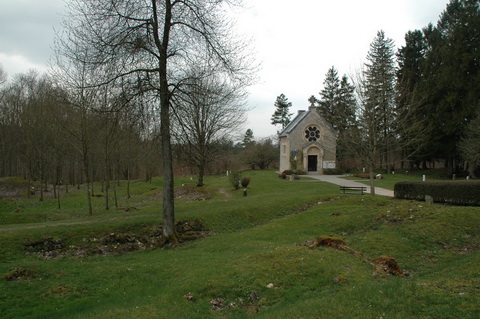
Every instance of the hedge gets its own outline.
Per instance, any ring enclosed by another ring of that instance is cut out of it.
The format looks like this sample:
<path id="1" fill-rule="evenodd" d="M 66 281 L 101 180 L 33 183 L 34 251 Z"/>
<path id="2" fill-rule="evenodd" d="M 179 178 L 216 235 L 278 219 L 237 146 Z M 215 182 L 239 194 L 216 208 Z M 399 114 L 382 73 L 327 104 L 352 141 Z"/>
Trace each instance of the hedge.
<path id="1" fill-rule="evenodd" d="M 425 196 L 428 195 L 432 197 L 434 202 L 443 203 L 447 203 L 459 205 L 480 206 L 480 181 L 463 180 L 465 181 L 411 181 L 399 182 L 394 185 L 394 190 L 395 198 L 400 199 L 425 200 Z"/>

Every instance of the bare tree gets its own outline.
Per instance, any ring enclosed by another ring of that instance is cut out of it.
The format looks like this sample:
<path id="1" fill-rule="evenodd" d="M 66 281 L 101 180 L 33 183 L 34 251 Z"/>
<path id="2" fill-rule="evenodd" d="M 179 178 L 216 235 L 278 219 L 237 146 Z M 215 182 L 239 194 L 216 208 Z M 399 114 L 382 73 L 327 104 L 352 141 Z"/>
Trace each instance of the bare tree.
<path id="1" fill-rule="evenodd" d="M 63 37 L 59 39 L 58 46 L 60 54 L 67 59 L 74 60 L 82 59 L 85 64 L 92 68 L 104 68 L 107 64 L 114 73 L 106 74 L 103 80 L 88 84 L 92 86 L 115 82 L 121 79 L 130 86 L 132 96 L 149 91 L 156 97 L 160 108 L 164 184 L 163 193 L 163 234 L 166 241 L 176 244 L 178 240 L 174 228 L 175 217 L 174 210 L 174 188 L 170 120 L 171 97 L 186 77 L 185 72 L 191 64 L 207 54 L 209 58 L 208 63 L 216 69 L 223 69 L 225 75 L 236 81 L 245 81 L 251 71 L 242 55 L 244 44 L 236 40 L 231 31 L 231 25 L 225 14 L 226 5 L 239 3 L 235 0 L 151 0 L 147 1 L 131 0 L 120 1 L 112 0 L 74 0 L 69 3 L 70 14 L 64 25 L 66 31 Z M 88 54 L 84 57 L 76 54 L 80 46 Z"/>
<path id="2" fill-rule="evenodd" d="M 267 137 L 257 142 L 253 142 L 247 145 L 246 146 L 242 153 L 243 161 L 244 163 L 249 165 L 253 169 L 258 166 L 259 169 L 268 169 L 271 164 L 278 159 L 278 145 L 275 145 L 274 138 Z"/>
<path id="3" fill-rule="evenodd" d="M 191 79 L 182 85 L 181 94 L 177 94 L 173 101 L 176 126 L 175 135 L 176 141 L 182 145 L 182 157 L 186 159 L 188 163 L 197 169 L 197 186 L 204 186 L 204 177 L 206 166 L 218 156 L 223 145 L 223 141 L 233 136 L 239 127 L 245 120 L 245 114 L 244 101 L 245 93 L 242 86 L 235 86 L 226 79 L 214 74 L 205 76 L 201 73 L 193 73 Z"/>
<path id="4" fill-rule="evenodd" d="M 464 137 L 461 141 L 459 146 L 463 157 L 467 162 L 469 166 L 469 176 L 476 179 L 475 168 L 480 166 L 480 109 L 476 111 L 476 115 L 472 121 L 468 124 L 466 129 L 466 133 Z"/>
<path id="5" fill-rule="evenodd" d="M 357 153 L 368 170 L 370 180 L 371 194 L 375 196 L 374 171 L 380 160 L 381 149 L 379 144 L 381 136 L 379 131 L 382 118 L 375 106 L 368 102 L 367 80 L 365 76 L 365 71 L 357 74 L 355 81 L 356 93 L 358 108 L 358 123 L 356 127 L 354 127 L 346 132 L 349 136 L 348 140 L 350 141 L 350 149 Z"/>
<path id="6" fill-rule="evenodd" d="M 103 97 L 105 92 L 101 87 L 89 85 L 100 78 L 100 70 L 96 68 L 90 68 L 85 61 L 88 56 L 87 50 L 79 46 L 71 47 L 72 53 L 78 58 L 66 62 L 62 60 L 60 56 L 57 56 L 57 64 L 55 68 L 52 72 L 57 80 L 65 89 L 68 94 L 68 101 L 69 111 L 66 116 L 57 119 L 66 132 L 70 133 L 72 145 L 80 156 L 87 190 L 86 194 L 87 196 L 88 210 L 89 215 L 93 215 L 92 197 L 93 177 L 93 154 L 94 144 L 97 140 L 94 136 L 95 130 L 93 126 L 99 122 L 95 120 L 94 112 L 104 100 Z"/>
<path id="7" fill-rule="evenodd" d="M 0 62 L 0 86 L 6 83 L 7 81 L 7 77 L 8 77 L 6 72 L 3 68 L 3 66 Z"/>

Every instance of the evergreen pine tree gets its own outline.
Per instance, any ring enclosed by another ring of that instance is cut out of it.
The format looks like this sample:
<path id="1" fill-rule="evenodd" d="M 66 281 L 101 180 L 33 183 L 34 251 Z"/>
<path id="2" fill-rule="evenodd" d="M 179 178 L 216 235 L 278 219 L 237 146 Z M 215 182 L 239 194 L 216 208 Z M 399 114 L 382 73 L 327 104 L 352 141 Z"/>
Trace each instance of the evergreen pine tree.
<path id="1" fill-rule="evenodd" d="M 329 122 L 336 131 L 338 135 L 337 142 L 337 161 L 341 168 L 345 166 L 343 161 L 348 155 L 348 151 L 347 146 L 348 140 L 344 132 L 355 124 L 355 115 L 356 103 L 354 93 L 354 87 L 348 82 L 348 78 L 344 75 L 340 81 L 337 70 L 332 66 L 328 71 L 325 78 L 323 91 L 321 90 L 318 110 L 321 115 Z"/>
<path id="2" fill-rule="evenodd" d="M 397 57 L 398 61 L 397 80 L 397 91 L 396 108 L 397 118 L 396 131 L 402 151 L 402 158 L 409 160 L 409 170 L 413 169 L 415 164 L 417 164 L 428 159 L 428 155 L 427 147 L 431 146 L 427 141 L 428 131 L 431 129 L 428 124 L 428 114 L 425 109 L 425 99 L 421 96 L 420 87 L 424 79 L 423 69 L 425 64 L 425 56 L 427 48 L 427 41 L 423 33 L 419 29 L 414 31 L 409 31 L 405 36 L 405 45 L 398 50 Z"/>
<path id="3" fill-rule="evenodd" d="M 389 172 L 391 167 L 391 156 L 392 146 L 396 143 L 394 129 L 396 123 L 395 102 L 395 87 L 396 71 L 393 39 L 387 38 L 383 31 L 379 31 L 370 46 L 370 50 L 367 56 L 367 60 L 365 74 L 366 103 L 365 108 L 374 115 L 376 126 L 376 138 L 378 150 L 382 155 L 381 161 Z"/>
<path id="4" fill-rule="evenodd" d="M 290 122 L 291 116 L 294 114 L 290 113 L 289 114 L 289 109 L 292 105 L 292 103 L 288 101 L 284 94 L 279 95 L 281 96 L 277 96 L 277 98 L 274 104 L 275 108 L 276 108 L 271 118 L 271 124 L 274 125 L 280 124 L 283 130 Z"/>
<path id="5" fill-rule="evenodd" d="M 352 126 L 356 124 L 356 102 L 354 93 L 355 87 L 351 84 L 350 84 L 346 75 L 344 75 L 341 80 L 340 84 L 339 97 L 339 105 L 340 111 L 339 113 L 342 118 L 342 120 L 338 122 L 342 124 L 338 128 L 343 131 Z"/>
<path id="6" fill-rule="evenodd" d="M 480 57 L 479 53 L 480 41 L 480 8 L 478 0 L 451 0 L 440 17 L 436 27 L 429 26 L 423 30 L 427 38 L 428 46 L 424 70 L 425 80 L 422 86 L 422 94 L 427 100 L 428 113 L 431 119 L 433 129 L 429 139 L 431 144 L 437 147 L 431 151 L 433 156 L 445 158 L 451 175 L 455 173 L 457 161 L 460 155 L 458 148 L 458 143 L 464 135 L 466 125 L 473 117 L 479 107 L 480 93 Z"/>
<path id="7" fill-rule="evenodd" d="M 247 130 L 244 136 L 243 142 L 243 146 L 245 146 L 245 147 L 254 143 L 254 139 L 253 132 L 251 129 L 247 129 Z"/>
<path id="8" fill-rule="evenodd" d="M 325 118 L 327 122 L 331 124 L 334 129 L 338 132 L 339 106 L 340 86 L 340 82 L 337 70 L 332 66 L 328 71 L 326 75 L 325 79 L 323 83 L 324 87 L 323 90 L 321 90 L 318 110 L 321 115 Z"/>

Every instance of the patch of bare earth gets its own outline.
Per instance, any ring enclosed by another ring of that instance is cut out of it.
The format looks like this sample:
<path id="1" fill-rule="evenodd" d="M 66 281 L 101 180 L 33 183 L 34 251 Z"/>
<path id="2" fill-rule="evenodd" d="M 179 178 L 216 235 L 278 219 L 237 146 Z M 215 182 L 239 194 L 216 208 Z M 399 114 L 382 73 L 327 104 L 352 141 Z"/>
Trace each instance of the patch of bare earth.
<path id="1" fill-rule="evenodd" d="M 162 227 L 160 226 L 149 233 L 141 233 L 141 234 L 129 232 L 115 233 L 110 233 L 101 237 L 83 238 L 83 244 L 72 245 L 66 246 L 63 240 L 59 239 L 47 238 L 34 242 L 24 243 L 24 247 L 28 254 L 40 257 L 46 259 L 51 259 L 63 257 L 82 257 L 96 255 L 119 255 L 135 251 L 152 249 L 165 246 L 166 242 L 162 234 Z M 180 243 L 204 238 L 210 235 L 210 231 L 205 227 L 201 221 L 195 219 L 177 222 L 175 226 L 178 238 Z"/>
<path id="2" fill-rule="evenodd" d="M 21 182 L 11 179 L 13 178 L 3 177 L 5 178 L 0 178 L 0 199 L 16 198 L 20 197 L 25 196 L 27 188 L 28 188 L 28 183 L 26 182 Z"/>
<path id="3" fill-rule="evenodd" d="M 174 189 L 174 193 L 175 199 L 180 199 L 190 201 L 203 201 L 210 200 L 213 196 L 203 189 L 191 184 L 185 184 L 181 186 Z M 156 192 L 152 195 L 156 199 L 161 199 L 163 195 L 163 191 L 161 190 Z"/>
<path id="4" fill-rule="evenodd" d="M 365 261 L 372 265 L 375 269 L 377 274 L 382 275 L 391 275 L 403 277 L 407 275 L 400 268 L 395 258 L 391 256 L 381 256 L 377 258 L 372 259 L 367 257 L 362 253 L 351 248 L 341 239 L 336 237 L 328 236 L 320 236 L 313 240 L 307 241 L 302 244 L 303 246 L 307 246 L 312 249 L 319 247 L 329 247 L 348 252 L 356 256 L 361 258 Z"/>

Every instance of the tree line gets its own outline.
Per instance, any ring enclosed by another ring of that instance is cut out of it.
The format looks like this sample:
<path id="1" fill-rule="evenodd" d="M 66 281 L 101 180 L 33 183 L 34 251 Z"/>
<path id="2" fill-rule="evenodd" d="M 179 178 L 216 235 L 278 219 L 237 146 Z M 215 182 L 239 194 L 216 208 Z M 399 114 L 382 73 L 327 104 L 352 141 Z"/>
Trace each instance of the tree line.
<path id="1" fill-rule="evenodd" d="M 58 185 L 61 178 L 64 184 L 79 180 L 87 184 L 87 196 L 91 215 L 92 182 L 102 178 L 106 184 L 122 175 L 128 179 L 144 174 L 148 180 L 159 166 L 163 176 L 162 227 L 165 241 L 176 245 L 174 197 L 174 176 L 175 160 L 182 159 L 198 173 L 198 185 L 202 186 L 204 169 L 213 159 L 214 154 L 225 155 L 224 148 L 231 149 L 231 140 L 236 126 L 245 112 L 244 101 L 246 87 L 254 82 L 256 66 L 247 53 L 248 45 L 233 32 L 232 24 L 227 13 L 230 8 L 240 5 L 241 1 L 157 0 L 146 1 L 128 0 L 120 2 L 108 0 L 73 0 L 68 2 L 62 31 L 57 35 L 54 46 L 55 53 L 49 77 L 28 74 L 18 76 L 10 83 L 2 83 L 0 100 L 1 114 L 1 175 L 19 175 Z"/>
<path id="2" fill-rule="evenodd" d="M 160 133 L 158 116 L 150 105 L 145 104 L 129 105 L 119 97 L 100 90 L 95 103 L 82 107 L 69 99 L 69 94 L 48 75 L 42 75 L 32 70 L 24 74 L 16 74 L 10 82 L 4 75 L 0 89 L 0 176 L 20 176 L 36 184 L 45 185 L 37 190 L 42 201 L 44 190 L 52 187 L 56 197 L 57 187 L 62 187 L 63 191 L 70 186 L 101 181 L 104 185 L 100 191 L 106 194 L 105 208 L 109 209 L 110 203 L 108 193 L 122 180 L 126 180 L 128 197 L 130 180 L 143 179 L 149 183 L 153 177 L 161 175 Z M 206 89 L 182 96 L 191 101 L 176 108 L 172 120 L 174 168 L 179 175 L 197 175 L 197 186 L 203 186 L 203 174 L 220 174 L 245 167 L 267 169 L 277 160 L 277 149 L 272 137 L 256 141 L 252 130 L 248 130 L 243 139 L 238 133 L 244 114 L 243 109 L 237 108 L 238 104 L 229 102 L 223 92 L 213 93 L 214 88 L 224 90 L 224 86 L 211 85 Z"/>

